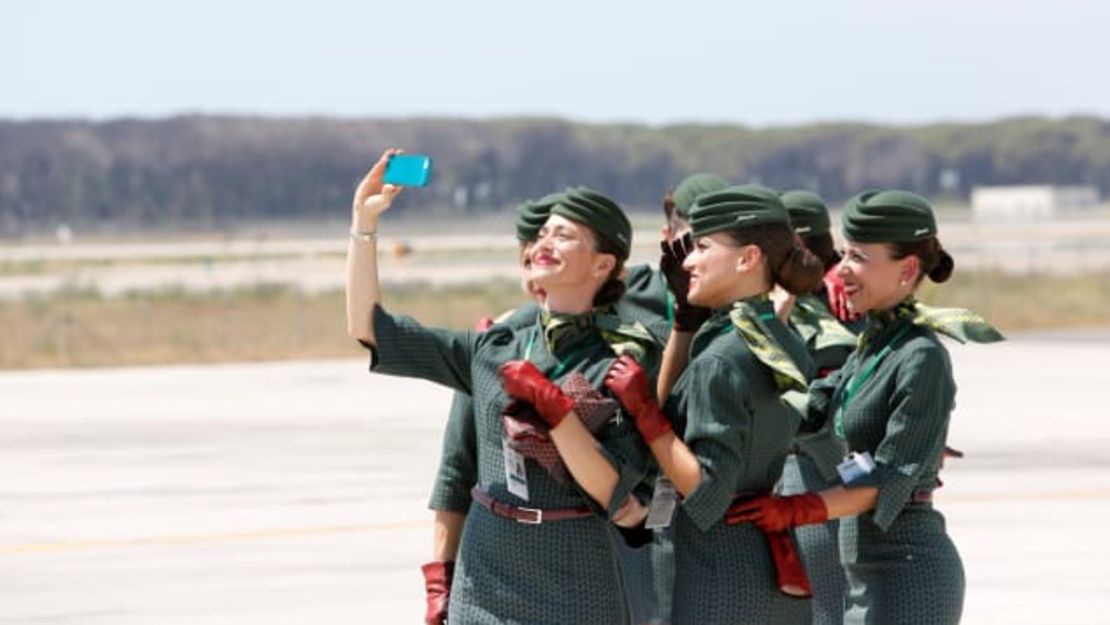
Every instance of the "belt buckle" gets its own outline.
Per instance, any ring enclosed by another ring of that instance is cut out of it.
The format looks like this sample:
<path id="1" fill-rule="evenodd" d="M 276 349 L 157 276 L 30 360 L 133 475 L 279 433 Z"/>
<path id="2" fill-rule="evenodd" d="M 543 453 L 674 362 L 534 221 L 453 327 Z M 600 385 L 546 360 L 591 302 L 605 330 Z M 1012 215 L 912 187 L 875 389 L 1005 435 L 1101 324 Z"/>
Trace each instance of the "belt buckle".
<path id="1" fill-rule="evenodd" d="M 525 518 L 519 517 L 515 519 L 519 523 L 536 525 L 542 523 L 543 517 L 543 513 L 542 509 L 519 507 L 516 509 L 523 513 L 534 515 L 530 518 Z"/>

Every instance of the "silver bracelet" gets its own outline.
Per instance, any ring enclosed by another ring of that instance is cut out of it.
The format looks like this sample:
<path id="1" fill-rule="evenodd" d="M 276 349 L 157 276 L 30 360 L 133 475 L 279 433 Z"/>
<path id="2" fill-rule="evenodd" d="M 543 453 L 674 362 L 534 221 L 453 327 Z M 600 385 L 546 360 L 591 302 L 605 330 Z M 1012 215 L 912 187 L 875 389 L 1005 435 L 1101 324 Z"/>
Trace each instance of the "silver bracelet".
<path id="1" fill-rule="evenodd" d="M 350 236 L 354 239 L 365 242 L 375 241 L 377 237 L 376 231 L 358 231 L 353 228 L 350 232 Z"/>

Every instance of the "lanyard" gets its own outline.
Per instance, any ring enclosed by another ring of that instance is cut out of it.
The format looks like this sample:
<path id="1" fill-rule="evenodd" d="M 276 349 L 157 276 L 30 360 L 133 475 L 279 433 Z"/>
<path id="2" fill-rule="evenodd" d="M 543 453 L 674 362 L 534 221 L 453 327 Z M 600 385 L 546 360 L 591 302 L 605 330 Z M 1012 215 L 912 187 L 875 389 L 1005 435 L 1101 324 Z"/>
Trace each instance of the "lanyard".
<path id="1" fill-rule="evenodd" d="M 844 420 L 844 412 L 851 403 L 857 393 L 867 380 L 871 377 L 878 365 L 893 349 L 894 344 L 913 326 L 906 325 L 894 335 L 882 350 L 873 357 L 865 368 L 857 373 L 850 379 L 842 397 L 841 402 L 837 410 L 835 420 L 835 433 L 840 439 L 845 439 Z"/>

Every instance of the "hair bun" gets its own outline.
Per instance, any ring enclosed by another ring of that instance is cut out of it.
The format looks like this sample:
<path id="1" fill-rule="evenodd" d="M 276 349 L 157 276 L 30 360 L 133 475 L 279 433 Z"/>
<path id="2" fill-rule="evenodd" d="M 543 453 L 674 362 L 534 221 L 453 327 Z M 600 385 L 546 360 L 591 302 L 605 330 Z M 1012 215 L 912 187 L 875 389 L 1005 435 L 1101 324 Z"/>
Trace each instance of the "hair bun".
<path id="1" fill-rule="evenodd" d="M 938 250 L 939 252 L 939 258 L 937 264 L 928 273 L 929 278 L 936 283 L 942 283 L 948 280 L 953 272 L 954 268 L 954 258 L 942 248 Z"/>

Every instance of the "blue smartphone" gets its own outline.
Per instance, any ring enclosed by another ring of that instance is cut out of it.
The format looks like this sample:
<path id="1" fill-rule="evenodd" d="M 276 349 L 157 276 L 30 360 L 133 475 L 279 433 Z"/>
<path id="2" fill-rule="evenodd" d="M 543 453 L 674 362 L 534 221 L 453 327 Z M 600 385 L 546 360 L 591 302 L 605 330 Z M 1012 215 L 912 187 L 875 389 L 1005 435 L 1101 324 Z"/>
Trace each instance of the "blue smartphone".
<path id="1" fill-rule="evenodd" d="M 391 157 L 386 166 L 383 179 L 383 183 L 405 186 L 423 187 L 427 185 L 431 174 L 432 160 L 428 155 L 416 155 L 398 154 Z"/>

